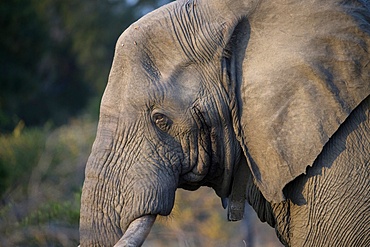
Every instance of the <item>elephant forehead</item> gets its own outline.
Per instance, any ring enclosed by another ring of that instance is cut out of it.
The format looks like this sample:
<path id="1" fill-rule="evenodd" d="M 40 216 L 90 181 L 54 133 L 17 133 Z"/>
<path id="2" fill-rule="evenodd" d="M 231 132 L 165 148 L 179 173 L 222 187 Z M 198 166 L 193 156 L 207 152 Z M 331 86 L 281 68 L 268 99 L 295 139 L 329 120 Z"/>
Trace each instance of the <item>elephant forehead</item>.
<path id="1" fill-rule="evenodd" d="M 135 72 L 132 79 L 126 78 L 128 81 L 125 88 L 124 93 L 125 102 L 130 105 L 137 107 L 157 107 L 169 110 L 180 111 L 186 111 L 197 99 L 201 88 L 196 70 L 192 70 L 191 68 L 175 70 L 169 75 L 165 77 L 159 70 L 158 72 L 159 76 L 152 75 L 148 73 L 148 69 L 138 65 Z"/>
<path id="2" fill-rule="evenodd" d="M 119 56 L 124 56 L 132 60 L 141 59 L 139 60 L 150 59 L 162 72 L 167 68 L 180 63 L 184 63 L 186 59 L 182 50 L 182 46 L 179 42 L 178 38 L 174 32 L 171 14 L 172 4 L 169 4 L 156 10 L 140 19 L 125 30 L 119 38 L 116 44 L 116 54 Z"/>

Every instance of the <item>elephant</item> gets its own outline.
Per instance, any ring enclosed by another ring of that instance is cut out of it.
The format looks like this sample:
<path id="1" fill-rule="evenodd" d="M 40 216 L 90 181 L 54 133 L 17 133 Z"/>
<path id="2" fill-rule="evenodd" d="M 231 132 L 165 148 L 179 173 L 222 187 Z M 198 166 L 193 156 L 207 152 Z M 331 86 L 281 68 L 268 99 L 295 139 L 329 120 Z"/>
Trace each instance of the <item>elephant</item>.
<path id="1" fill-rule="evenodd" d="M 211 187 L 227 209 L 228 221 L 242 220 L 245 203 L 249 203 L 262 221 L 275 228 L 277 237 L 286 246 L 370 246 L 370 173 L 370 3 L 366 0 L 274 0 L 179 0 L 165 5 L 144 16 L 127 28 L 117 40 L 113 61 L 106 88 L 102 97 L 97 134 L 86 167 L 81 199 L 80 222 L 80 246 L 141 246 L 158 215 L 169 216 L 174 205 L 175 191 L 180 188 L 193 191 L 203 186 Z"/>

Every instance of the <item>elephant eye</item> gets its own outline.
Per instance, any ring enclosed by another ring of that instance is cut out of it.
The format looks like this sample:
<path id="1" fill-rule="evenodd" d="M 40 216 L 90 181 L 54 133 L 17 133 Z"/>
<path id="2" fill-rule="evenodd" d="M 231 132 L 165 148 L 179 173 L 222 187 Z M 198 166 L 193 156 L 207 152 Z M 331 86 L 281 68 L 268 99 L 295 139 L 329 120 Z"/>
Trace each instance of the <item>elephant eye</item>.
<path id="1" fill-rule="evenodd" d="M 170 129 L 172 122 L 168 117 L 163 114 L 159 113 L 155 113 L 152 118 L 153 120 L 153 121 L 158 128 L 163 131 L 166 132 Z"/>

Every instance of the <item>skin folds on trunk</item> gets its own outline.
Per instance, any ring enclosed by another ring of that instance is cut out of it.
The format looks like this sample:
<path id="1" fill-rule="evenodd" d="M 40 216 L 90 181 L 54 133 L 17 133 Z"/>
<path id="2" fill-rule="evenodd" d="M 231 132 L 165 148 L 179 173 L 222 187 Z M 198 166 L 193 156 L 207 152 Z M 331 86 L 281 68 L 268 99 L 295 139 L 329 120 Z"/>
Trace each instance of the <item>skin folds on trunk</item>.
<path id="1" fill-rule="evenodd" d="M 115 247 L 132 247 L 141 246 L 145 240 L 151 229 L 155 221 L 156 217 L 156 215 L 146 215 L 137 219 L 132 222 L 131 223 L 123 236 L 114 246 Z"/>

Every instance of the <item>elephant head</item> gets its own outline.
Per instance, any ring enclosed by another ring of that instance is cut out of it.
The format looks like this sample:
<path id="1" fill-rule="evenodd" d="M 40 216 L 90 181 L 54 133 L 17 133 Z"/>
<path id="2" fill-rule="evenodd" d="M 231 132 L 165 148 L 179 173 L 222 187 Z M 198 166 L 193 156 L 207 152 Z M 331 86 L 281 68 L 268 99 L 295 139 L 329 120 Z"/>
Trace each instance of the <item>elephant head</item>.
<path id="1" fill-rule="evenodd" d="M 194 190 L 202 186 L 212 187 L 221 198 L 228 197 L 232 191 L 232 183 L 237 166 L 246 160 L 253 175 L 253 180 L 268 201 L 277 202 L 284 200 L 283 189 L 285 185 L 301 174 L 311 165 L 327 141 L 351 112 L 369 93 L 369 25 L 363 18 L 364 6 L 359 2 L 351 6 L 341 6 L 334 1 L 298 1 L 286 5 L 269 1 L 180 0 L 169 4 L 147 15 L 129 27 L 118 39 L 114 59 L 107 86 L 102 99 L 97 134 L 86 168 L 82 197 L 80 226 L 81 246 L 112 246 L 118 242 L 140 246 L 157 215 L 168 215 L 172 211 L 176 188 Z M 129 240 L 120 237 L 126 232 Z M 137 225 L 143 231 L 135 232 Z"/>

